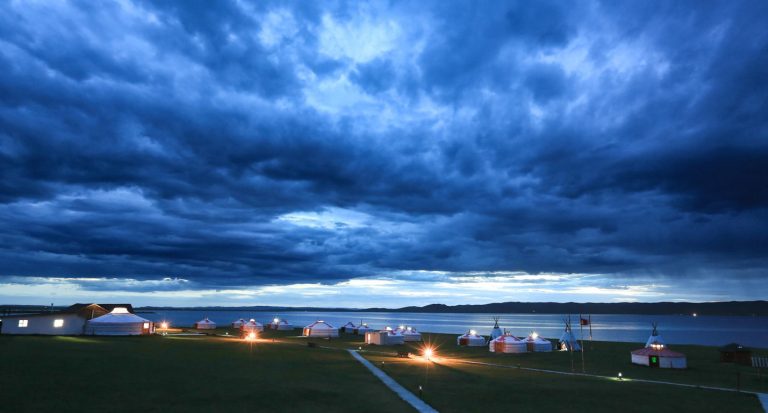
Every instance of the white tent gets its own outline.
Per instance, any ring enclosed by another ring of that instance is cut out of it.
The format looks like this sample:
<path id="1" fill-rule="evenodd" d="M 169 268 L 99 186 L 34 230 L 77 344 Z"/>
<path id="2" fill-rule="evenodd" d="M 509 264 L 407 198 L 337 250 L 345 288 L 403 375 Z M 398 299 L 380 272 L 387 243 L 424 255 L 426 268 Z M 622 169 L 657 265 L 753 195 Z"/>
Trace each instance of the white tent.
<path id="1" fill-rule="evenodd" d="M 85 333 L 91 335 L 133 335 L 152 334 L 154 331 L 153 323 L 148 320 L 131 313 L 125 307 L 116 307 L 109 313 L 86 322 Z"/>
<path id="2" fill-rule="evenodd" d="M 658 332 L 657 327 L 657 323 L 653 322 L 652 325 L 653 329 L 651 335 L 647 341 L 645 347 L 647 348 L 649 347 L 662 348 L 666 345 L 665 342 Z"/>
<path id="3" fill-rule="evenodd" d="M 338 337 L 339 335 L 338 329 L 327 323 L 321 320 L 319 320 L 303 328 L 303 335 L 309 337 Z"/>
<path id="4" fill-rule="evenodd" d="M 529 335 L 525 340 L 527 346 L 527 350 L 533 352 L 552 352 L 552 342 L 541 337 L 535 332 Z"/>
<path id="5" fill-rule="evenodd" d="M 527 353 L 527 347 L 526 342 L 510 334 L 504 334 L 494 339 L 489 342 L 489 351 L 499 353 Z"/>
<path id="6" fill-rule="evenodd" d="M 243 326 L 246 322 L 243 318 L 240 318 L 240 319 L 233 322 L 231 324 L 233 328 L 239 328 Z"/>
<path id="7" fill-rule="evenodd" d="M 374 329 L 370 328 L 367 323 L 362 323 L 361 321 L 361 324 L 357 326 L 354 330 L 355 334 L 360 335 L 364 335 L 368 332 L 370 331 L 374 331 Z"/>
<path id="8" fill-rule="evenodd" d="M 414 328 L 410 326 L 404 326 L 400 325 L 394 332 L 403 335 L 404 341 L 409 342 L 417 342 L 422 340 L 421 334 Z"/>
<path id="9" fill-rule="evenodd" d="M 564 320 L 565 324 L 565 330 L 561 336 L 558 342 L 558 349 L 565 351 L 581 351 L 581 347 L 578 341 L 575 337 L 572 331 L 570 320 L 570 315 L 568 319 Z"/>
<path id="10" fill-rule="evenodd" d="M 402 334 L 396 332 L 391 330 L 371 331 L 365 333 L 365 344 L 384 345 L 395 345 L 404 344 L 405 338 Z"/>
<path id="11" fill-rule="evenodd" d="M 293 330 L 293 325 L 288 322 L 288 321 L 284 319 L 274 318 L 270 324 L 269 322 L 269 328 L 276 330 Z"/>
<path id="12" fill-rule="evenodd" d="M 347 333 L 353 333 L 355 328 L 355 326 L 352 322 L 348 322 L 341 327 L 341 331 Z"/>
<path id="13" fill-rule="evenodd" d="M 212 321 L 207 317 L 195 323 L 194 326 L 195 329 L 215 329 L 216 327 L 216 323 Z"/>
<path id="14" fill-rule="evenodd" d="M 486 339 L 482 336 L 478 335 L 475 330 L 470 330 L 464 334 L 457 337 L 457 345 L 462 346 L 484 346 L 486 343 Z"/>
<path id="15" fill-rule="evenodd" d="M 490 339 L 492 340 L 496 339 L 496 338 L 504 335 L 504 333 L 499 326 L 499 318 L 501 317 L 495 316 L 493 319 L 495 323 L 490 335 Z"/>
<path id="16" fill-rule="evenodd" d="M 262 324 L 258 322 L 253 319 L 250 319 L 249 321 L 244 324 L 240 327 L 241 331 L 246 332 L 260 332 L 264 330 L 264 328 Z"/>

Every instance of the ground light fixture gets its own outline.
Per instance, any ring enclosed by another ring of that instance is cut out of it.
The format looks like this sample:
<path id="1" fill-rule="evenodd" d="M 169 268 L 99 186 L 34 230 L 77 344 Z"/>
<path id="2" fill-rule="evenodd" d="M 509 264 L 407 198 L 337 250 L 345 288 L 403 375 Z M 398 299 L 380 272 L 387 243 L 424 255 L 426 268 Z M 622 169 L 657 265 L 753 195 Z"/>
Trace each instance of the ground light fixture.
<path id="1" fill-rule="evenodd" d="M 247 340 L 252 341 L 256 339 L 256 335 L 255 332 L 250 332 L 246 337 Z"/>
<path id="2" fill-rule="evenodd" d="M 434 350 L 430 347 L 426 347 L 423 352 L 423 357 L 424 355 L 425 360 L 430 361 L 434 354 Z"/>
<path id="3" fill-rule="evenodd" d="M 618 375 L 618 380 L 621 381 L 623 380 L 623 377 L 621 372 L 619 372 Z"/>

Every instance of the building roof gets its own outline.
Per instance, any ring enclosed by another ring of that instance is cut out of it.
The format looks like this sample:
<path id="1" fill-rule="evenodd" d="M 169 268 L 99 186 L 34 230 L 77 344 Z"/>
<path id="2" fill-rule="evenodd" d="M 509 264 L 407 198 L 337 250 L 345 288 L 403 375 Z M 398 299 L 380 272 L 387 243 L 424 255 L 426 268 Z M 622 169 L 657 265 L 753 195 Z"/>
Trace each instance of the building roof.
<path id="1" fill-rule="evenodd" d="M 99 306 L 107 312 L 111 312 L 117 307 L 125 308 L 129 313 L 135 313 L 131 304 L 104 304 L 82 303 L 77 303 L 70 306 L 62 311 L 69 312 L 78 312 L 83 309 L 94 305 Z"/>
<path id="2" fill-rule="evenodd" d="M 88 304 L 78 303 L 60 310 L 29 314 L 16 314 L 2 317 L 7 319 L 12 318 L 22 318 L 39 317 L 60 315 L 67 314 L 76 314 L 84 318 L 89 319 L 95 318 L 111 312 L 114 308 L 121 307 L 126 309 L 129 313 L 133 313 L 133 307 L 129 304 L 98 304 L 92 303 Z"/>
<path id="3" fill-rule="evenodd" d="M 741 345 L 737 343 L 730 343 L 728 344 L 723 346 L 719 348 L 720 353 L 721 352 L 750 352 L 750 349 Z"/>

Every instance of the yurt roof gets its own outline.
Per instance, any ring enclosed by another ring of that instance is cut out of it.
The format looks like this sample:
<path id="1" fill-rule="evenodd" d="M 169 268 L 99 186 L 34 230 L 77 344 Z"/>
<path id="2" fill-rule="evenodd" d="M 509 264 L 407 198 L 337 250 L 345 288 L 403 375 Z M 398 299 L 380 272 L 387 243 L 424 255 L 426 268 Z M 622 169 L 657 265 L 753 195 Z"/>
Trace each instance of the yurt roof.
<path id="1" fill-rule="evenodd" d="M 252 319 L 245 323 L 245 324 L 253 326 L 260 326 L 261 324 L 253 319 Z"/>
<path id="2" fill-rule="evenodd" d="M 327 328 L 334 329 L 334 327 L 328 323 L 321 320 L 319 320 L 305 327 L 306 328 L 319 328 L 317 327 L 323 328 Z"/>
<path id="3" fill-rule="evenodd" d="M 507 342 L 505 341 L 519 342 L 524 341 L 519 338 L 513 335 L 509 334 L 505 334 L 498 337 L 493 340 L 494 341 Z"/>
<path id="4" fill-rule="evenodd" d="M 140 323 L 149 322 L 149 320 L 143 318 L 129 312 L 126 308 L 120 307 L 116 307 L 111 312 L 100 317 L 95 318 L 89 321 L 92 323 Z"/>
<path id="5" fill-rule="evenodd" d="M 647 356 L 653 355 L 661 357 L 682 358 L 686 356 L 681 353 L 670 350 L 667 348 L 663 348 L 659 350 L 654 349 L 650 347 L 646 347 L 641 349 L 635 350 L 630 353 L 634 355 Z"/>
<path id="6" fill-rule="evenodd" d="M 208 318 L 209 317 L 204 318 L 204 319 L 197 322 L 199 324 L 216 324 L 212 321 Z"/>
<path id="7" fill-rule="evenodd" d="M 345 327 L 353 327 L 354 329 L 355 325 L 351 322 L 347 322 L 347 323 L 342 326 Z"/>

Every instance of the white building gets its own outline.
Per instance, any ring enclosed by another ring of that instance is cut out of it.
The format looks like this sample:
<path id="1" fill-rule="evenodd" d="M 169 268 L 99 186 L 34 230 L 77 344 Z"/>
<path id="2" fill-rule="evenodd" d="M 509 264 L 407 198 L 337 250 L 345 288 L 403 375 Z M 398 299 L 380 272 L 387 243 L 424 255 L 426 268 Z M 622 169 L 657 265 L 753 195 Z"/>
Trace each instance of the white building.
<path id="1" fill-rule="evenodd" d="M 268 325 L 270 329 L 279 330 L 293 330 L 294 326 L 287 321 L 288 320 L 283 319 L 275 318 Z"/>
<path id="2" fill-rule="evenodd" d="M 154 333 L 154 323 L 148 320 L 131 313 L 124 307 L 116 307 L 109 313 L 99 317 L 87 321 L 85 327 L 85 335 L 109 335 L 114 336 L 137 335 L 146 335 Z"/>
<path id="3" fill-rule="evenodd" d="M 215 329 L 216 327 L 216 323 L 212 321 L 207 317 L 204 318 L 204 319 L 194 323 L 194 328 L 197 329 Z"/>
<path id="4" fill-rule="evenodd" d="M 405 338 L 403 335 L 391 330 L 383 330 L 379 331 L 370 331 L 365 333 L 365 344 L 382 345 L 395 345 L 404 344 Z"/>
<path id="5" fill-rule="evenodd" d="M 457 345 L 462 346 L 482 346 L 486 345 L 486 339 L 482 336 L 478 335 L 475 330 L 470 330 L 464 334 L 457 337 Z"/>
<path id="6" fill-rule="evenodd" d="M 319 320 L 303 328 L 303 335 L 309 337 L 338 337 L 339 333 L 338 329 L 327 323 L 321 320 Z"/>
<path id="7" fill-rule="evenodd" d="M 525 353 L 528 351 L 526 342 L 510 334 L 503 334 L 489 342 L 489 351 L 499 353 Z"/>
<path id="8" fill-rule="evenodd" d="M 127 312 L 132 312 L 132 306 L 128 304 L 84 304 L 78 303 L 62 310 L 50 312 L 33 314 L 4 316 L 0 329 L 0 334 L 59 335 L 81 335 L 85 333 L 86 321 L 105 315 L 117 307 L 125 308 Z"/>

